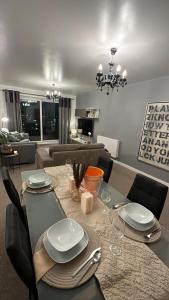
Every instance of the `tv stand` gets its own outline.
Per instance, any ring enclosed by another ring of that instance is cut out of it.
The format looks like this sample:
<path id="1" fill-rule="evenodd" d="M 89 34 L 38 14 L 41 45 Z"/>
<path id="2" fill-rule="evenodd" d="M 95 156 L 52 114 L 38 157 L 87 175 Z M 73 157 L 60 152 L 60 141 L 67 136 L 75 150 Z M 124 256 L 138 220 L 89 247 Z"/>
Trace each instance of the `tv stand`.
<path id="1" fill-rule="evenodd" d="M 76 138 L 70 137 L 70 143 L 73 144 L 88 144 L 89 143 L 88 137 L 86 140 L 78 137 Z M 92 142 L 93 141 L 90 142 L 91 144 Z"/>

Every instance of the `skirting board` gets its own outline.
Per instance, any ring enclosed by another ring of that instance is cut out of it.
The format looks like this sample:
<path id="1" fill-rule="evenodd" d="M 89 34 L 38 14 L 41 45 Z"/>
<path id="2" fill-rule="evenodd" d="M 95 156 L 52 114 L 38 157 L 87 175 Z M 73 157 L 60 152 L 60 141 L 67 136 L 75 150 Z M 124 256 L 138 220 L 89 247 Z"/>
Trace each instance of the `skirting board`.
<path id="1" fill-rule="evenodd" d="M 166 181 L 160 180 L 160 179 L 150 175 L 150 174 L 144 172 L 140 170 L 130 166 L 117 160 L 113 159 L 114 163 L 118 164 L 136 173 L 139 173 L 146 176 L 159 182 L 169 187 L 169 183 L 165 182 Z"/>

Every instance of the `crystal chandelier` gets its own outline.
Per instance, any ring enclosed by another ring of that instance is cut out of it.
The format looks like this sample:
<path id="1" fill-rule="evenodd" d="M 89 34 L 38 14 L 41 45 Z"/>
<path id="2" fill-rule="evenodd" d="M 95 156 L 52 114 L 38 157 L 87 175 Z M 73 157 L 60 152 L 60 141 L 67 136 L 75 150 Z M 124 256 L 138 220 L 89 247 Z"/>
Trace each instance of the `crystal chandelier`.
<path id="1" fill-rule="evenodd" d="M 117 88 L 117 92 L 119 88 L 120 87 L 125 87 L 126 84 L 127 86 L 127 82 L 126 75 L 127 77 L 127 72 L 125 69 L 120 75 L 121 70 L 121 66 L 119 65 L 118 65 L 115 70 L 115 64 L 113 60 L 113 58 L 117 51 L 117 48 L 112 48 L 110 49 L 112 57 L 110 64 L 109 62 L 109 70 L 107 74 L 103 74 L 103 68 L 101 63 L 98 68 L 98 72 L 96 76 L 96 83 L 101 92 L 104 86 L 105 86 L 107 90 L 107 93 L 105 94 L 109 95 L 109 91 L 111 87 L 112 89 Z"/>
<path id="2" fill-rule="evenodd" d="M 54 100 L 52 101 L 57 100 L 61 97 L 61 92 L 56 90 L 55 88 L 55 84 L 52 84 L 53 89 L 50 91 L 46 91 L 46 98 L 49 100 Z"/>

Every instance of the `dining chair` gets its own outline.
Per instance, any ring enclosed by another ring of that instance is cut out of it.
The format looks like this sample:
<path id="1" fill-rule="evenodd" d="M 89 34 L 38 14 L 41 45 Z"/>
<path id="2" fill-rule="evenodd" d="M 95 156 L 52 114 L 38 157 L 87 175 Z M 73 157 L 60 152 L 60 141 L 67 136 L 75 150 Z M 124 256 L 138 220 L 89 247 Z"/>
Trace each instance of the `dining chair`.
<path id="1" fill-rule="evenodd" d="M 163 184 L 141 174 L 137 174 L 127 196 L 128 199 L 134 202 L 136 202 L 144 206 L 150 210 L 154 215 L 157 219 L 159 219 L 164 205 L 168 190 L 168 187 Z"/>
<path id="2" fill-rule="evenodd" d="M 6 251 L 11 262 L 18 276 L 22 280 L 29 290 L 29 300 L 36 300 L 38 299 L 36 286 L 35 281 L 35 277 L 33 265 L 32 260 L 32 254 L 29 236 L 29 234 L 26 229 L 21 220 L 17 208 L 12 204 L 8 204 L 6 211 L 6 224 L 5 241 L 5 245 Z"/>
<path id="3" fill-rule="evenodd" d="M 107 183 L 108 183 L 111 173 L 113 165 L 113 160 L 109 157 L 104 156 L 100 156 L 97 163 L 96 167 L 100 168 L 104 171 L 103 180 Z"/>
<path id="4" fill-rule="evenodd" d="M 2 167 L 2 178 L 5 189 L 11 201 L 15 206 L 18 210 L 20 217 L 23 223 L 26 227 L 27 229 L 27 222 L 25 210 L 25 207 L 21 205 L 20 199 L 19 195 L 11 178 L 8 171 L 7 167 Z"/>

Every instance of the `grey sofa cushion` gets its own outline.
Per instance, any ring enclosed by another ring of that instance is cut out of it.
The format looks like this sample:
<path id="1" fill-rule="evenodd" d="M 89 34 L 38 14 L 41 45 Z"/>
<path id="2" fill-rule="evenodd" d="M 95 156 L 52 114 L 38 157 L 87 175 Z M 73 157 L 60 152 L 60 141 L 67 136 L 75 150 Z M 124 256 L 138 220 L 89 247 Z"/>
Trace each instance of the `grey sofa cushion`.
<path id="1" fill-rule="evenodd" d="M 52 158 L 53 153 L 56 152 L 60 152 L 71 151 L 78 150 L 80 146 L 79 144 L 57 144 L 57 145 L 49 147 L 49 154 Z"/>
<path id="2" fill-rule="evenodd" d="M 109 154 L 103 149 L 105 148 L 100 148 L 98 149 L 86 149 L 74 151 L 56 152 L 53 153 L 53 165 L 64 165 L 67 159 L 70 159 L 72 162 L 81 163 L 83 162 L 89 165 L 96 165 L 97 162 L 99 157 L 102 156 L 109 156 Z"/>
<path id="3" fill-rule="evenodd" d="M 30 141 L 29 139 L 23 139 L 18 142 L 22 143 L 26 143 Z"/>
<path id="4" fill-rule="evenodd" d="M 24 140 L 29 141 L 29 134 L 27 133 L 20 133 L 16 131 L 14 132 L 9 132 L 8 135 L 8 141 L 11 142 L 19 142 Z"/>
<path id="5" fill-rule="evenodd" d="M 9 133 L 8 136 L 8 141 L 11 142 L 18 142 L 21 140 L 17 138 L 18 137 L 13 134 Z"/>
<path id="6" fill-rule="evenodd" d="M 22 140 L 24 140 L 28 139 L 29 141 L 29 134 L 27 133 L 22 132 L 20 133 L 19 133 L 21 137 Z"/>
<path id="7" fill-rule="evenodd" d="M 39 169 L 46 167 L 54 166 L 54 162 L 52 158 L 49 154 L 49 149 L 47 148 L 38 148 L 36 152 L 37 166 L 37 168 L 41 168 Z"/>
<path id="8" fill-rule="evenodd" d="M 97 149 L 104 148 L 104 144 L 100 143 L 95 143 L 97 144 L 80 144 L 79 147 L 80 150 L 95 149 Z"/>

